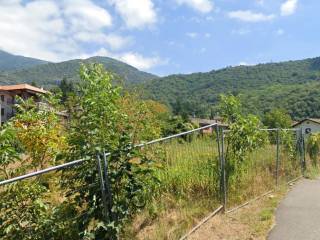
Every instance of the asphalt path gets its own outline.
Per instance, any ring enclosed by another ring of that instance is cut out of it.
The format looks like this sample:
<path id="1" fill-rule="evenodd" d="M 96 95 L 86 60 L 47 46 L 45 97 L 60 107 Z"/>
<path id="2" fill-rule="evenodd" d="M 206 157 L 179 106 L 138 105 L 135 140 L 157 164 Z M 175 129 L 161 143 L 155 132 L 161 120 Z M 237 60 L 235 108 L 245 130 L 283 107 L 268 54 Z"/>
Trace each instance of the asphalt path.
<path id="1" fill-rule="evenodd" d="M 276 211 L 276 224 L 270 232 L 267 240 L 320 240 L 320 180 L 311 180 L 303 179 L 297 183 L 280 204 Z"/>

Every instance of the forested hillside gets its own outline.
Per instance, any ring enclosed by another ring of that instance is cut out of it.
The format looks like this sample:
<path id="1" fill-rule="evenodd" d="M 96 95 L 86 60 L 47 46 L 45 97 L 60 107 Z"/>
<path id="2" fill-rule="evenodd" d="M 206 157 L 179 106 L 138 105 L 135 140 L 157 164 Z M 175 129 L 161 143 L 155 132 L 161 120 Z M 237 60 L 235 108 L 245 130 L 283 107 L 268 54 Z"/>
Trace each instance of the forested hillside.
<path id="1" fill-rule="evenodd" d="M 247 111 L 261 115 L 272 108 L 285 108 L 293 118 L 298 119 L 305 117 L 320 117 L 320 57 L 310 59 L 277 63 L 261 64 L 254 66 L 246 66 L 230 67 L 205 73 L 181 74 L 159 78 L 155 75 L 143 72 L 123 62 L 107 57 L 94 57 L 83 60 L 76 59 L 59 63 L 49 63 L 39 60 L 12 55 L 8 53 L 0 51 L 0 84 L 31 83 L 48 88 L 56 85 L 64 78 L 70 81 L 78 81 L 80 64 L 96 62 L 104 65 L 106 69 L 119 75 L 127 86 L 138 83 L 137 88 L 143 91 L 144 97 L 153 99 L 166 104 L 171 107 L 174 113 L 181 114 L 195 115 L 201 117 L 208 117 L 218 114 L 216 104 L 221 93 L 239 95 Z"/>
<path id="2" fill-rule="evenodd" d="M 14 70 L 27 68 L 38 65 L 47 63 L 48 62 L 37 59 L 20 56 L 14 55 L 0 50 L 0 71 L 9 71 Z"/>
<path id="3" fill-rule="evenodd" d="M 141 71 L 127 64 L 108 57 L 93 57 L 88 59 L 82 60 L 77 59 L 63 62 L 59 63 L 49 63 L 23 69 L 12 71 L 0 71 L 0 84 L 12 84 L 25 82 L 28 83 L 34 83 L 40 86 L 49 87 L 56 85 L 65 77 L 68 81 L 79 81 L 79 72 L 80 64 L 83 63 L 85 64 L 94 62 L 101 63 L 105 66 L 106 69 L 115 73 L 122 77 L 126 83 L 136 83 L 152 79 L 157 77 L 157 76 Z"/>
<path id="4" fill-rule="evenodd" d="M 320 58 L 310 59 L 277 63 L 261 64 L 254 66 L 246 66 L 230 67 L 223 69 L 206 73 L 196 73 L 185 75 L 173 75 L 145 83 L 146 96 L 170 105 L 174 111 L 179 112 L 184 111 L 190 114 L 195 114 L 199 116 L 208 116 L 218 114 L 216 108 L 216 104 L 221 93 L 231 93 L 235 95 L 240 95 L 244 105 L 248 112 L 253 112 L 261 114 L 270 109 L 277 107 L 284 108 L 296 119 L 309 116 L 316 117 L 320 117 Z"/>

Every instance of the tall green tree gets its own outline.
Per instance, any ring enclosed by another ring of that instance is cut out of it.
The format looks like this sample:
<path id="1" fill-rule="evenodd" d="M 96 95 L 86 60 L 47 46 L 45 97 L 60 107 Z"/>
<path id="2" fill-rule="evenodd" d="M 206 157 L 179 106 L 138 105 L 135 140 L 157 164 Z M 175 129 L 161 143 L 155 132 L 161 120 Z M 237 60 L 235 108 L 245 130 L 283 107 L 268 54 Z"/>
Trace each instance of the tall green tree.
<path id="1" fill-rule="evenodd" d="M 292 124 L 292 120 L 290 115 L 283 109 L 274 108 L 265 114 L 263 121 L 264 125 L 268 127 L 269 128 L 290 128 Z"/>
<path id="2" fill-rule="evenodd" d="M 73 82 L 66 80 L 68 79 L 64 77 L 61 82 L 60 82 L 58 86 L 61 91 L 61 102 L 64 103 L 65 103 L 70 95 L 74 94 L 75 90 L 75 88 Z"/>
<path id="3" fill-rule="evenodd" d="M 87 66 L 81 66 L 80 74 L 81 80 L 79 84 L 76 105 L 71 113 L 71 121 L 69 141 L 71 148 L 71 160 L 82 158 L 87 160 L 74 171 L 66 171 L 64 186 L 71 188 L 69 192 L 70 200 L 79 210 L 79 231 L 83 239 L 117 239 L 124 223 L 128 219 L 140 208 L 145 205 L 145 197 L 151 190 L 148 183 L 153 179 L 151 161 L 140 155 L 138 151 L 133 145 L 132 141 L 135 128 L 129 118 L 128 112 L 121 108 L 120 100 L 122 96 L 121 87 L 113 85 L 115 76 L 111 73 L 105 71 L 102 65 L 95 64 Z M 104 160 L 103 151 L 112 153 L 107 158 L 107 164 L 102 164 L 108 173 L 104 176 L 106 180 L 108 192 L 108 200 L 106 205 L 104 196 L 101 192 L 99 180 L 100 176 L 97 170 L 97 154 Z M 135 119 L 141 121 L 139 117 Z"/>
<path id="4" fill-rule="evenodd" d="M 222 95 L 221 98 L 220 107 L 219 111 L 228 124 L 229 131 L 225 133 L 226 145 L 225 160 L 226 158 L 226 170 L 227 174 L 226 179 L 232 191 L 237 188 L 237 184 L 242 179 L 242 175 L 247 167 L 248 166 L 246 158 L 251 152 L 263 146 L 267 140 L 267 133 L 259 130 L 262 124 L 259 118 L 254 115 L 244 115 L 241 103 L 239 99 L 232 95 Z"/>

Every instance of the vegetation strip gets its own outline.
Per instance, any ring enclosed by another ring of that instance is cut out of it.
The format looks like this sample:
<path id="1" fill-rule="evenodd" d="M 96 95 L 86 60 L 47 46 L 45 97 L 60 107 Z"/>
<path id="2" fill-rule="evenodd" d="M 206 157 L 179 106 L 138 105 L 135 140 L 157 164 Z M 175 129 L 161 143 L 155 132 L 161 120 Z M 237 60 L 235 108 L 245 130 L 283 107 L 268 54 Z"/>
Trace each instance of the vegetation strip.
<path id="1" fill-rule="evenodd" d="M 79 159 L 81 160 L 75 160 L 75 161 L 60 165 L 52 167 L 34 172 L 27 174 L 23 175 L 13 178 L 6 180 L 0 182 L 0 186 L 15 182 L 25 179 L 33 177 L 47 173 L 52 171 L 56 171 L 61 169 L 77 165 L 82 163 L 86 160 L 82 159 Z"/>
<path id="2" fill-rule="evenodd" d="M 213 217 L 223 209 L 223 207 L 221 204 L 217 209 L 204 219 L 198 224 L 190 231 L 187 234 L 180 238 L 180 240 L 184 240 L 188 238 L 188 236 L 189 236 L 198 229 L 205 223 Z"/>
<path id="3" fill-rule="evenodd" d="M 135 146 L 136 147 L 141 147 L 157 143 L 167 140 L 175 138 L 186 135 L 191 133 L 200 131 L 201 130 L 208 129 L 214 126 L 220 126 L 216 123 L 208 125 L 207 125 L 203 127 L 197 128 L 192 130 L 177 134 L 162 138 L 150 141 L 150 142 L 140 144 Z"/>
<path id="4" fill-rule="evenodd" d="M 86 160 L 84 159 L 79 159 L 81 160 L 77 160 L 67 163 L 41 170 L 31 173 L 23 175 L 10 179 L 3 181 L 0 182 L 0 186 L 15 182 L 21 180 L 33 177 L 47 173 L 53 171 L 55 171 L 70 167 L 81 164 Z M 207 126 L 202 127 L 188 131 L 181 133 L 173 135 L 167 137 L 154 140 L 151 141 L 146 143 L 142 143 L 134 146 L 135 147 L 141 147 L 161 142 L 167 140 L 186 135 L 195 132 L 202 130 L 207 129 L 214 126 L 219 126 L 217 125 L 219 124 L 215 123 Z M 109 153 L 105 153 L 105 156 L 109 156 L 111 154 Z"/>
<path id="5" fill-rule="evenodd" d="M 234 208 L 227 211 L 226 214 L 231 213 L 249 204 L 262 198 L 267 195 L 268 195 L 275 191 L 274 190 L 270 190 L 272 191 L 269 191 L 251 200 L 250 200 L 245 203 Z M 287 183 L 288 185 L 295 182 L 303 177 L 304 176 L 300 176 L 288 182 Z"/>
<path id="6" fill-rule="evenodd" d="M 301 179 L 302 178 L 304 177 L 302 175 L 286 183 L 289 184 L 296 182 L 296 181 Z"/>
<path id="7" fill-rule="evenodd" d="M 253 202 L 262 198 L 267 195 L 272 194 L 270 193 L 274 192 L 274 190 L 270 190 L 272 191 L 269 191 L 253 199 L 248 201 L 245 203 L 234 208 L 227 211 L 226 212 L 227 214 L 235 211 Z"/>

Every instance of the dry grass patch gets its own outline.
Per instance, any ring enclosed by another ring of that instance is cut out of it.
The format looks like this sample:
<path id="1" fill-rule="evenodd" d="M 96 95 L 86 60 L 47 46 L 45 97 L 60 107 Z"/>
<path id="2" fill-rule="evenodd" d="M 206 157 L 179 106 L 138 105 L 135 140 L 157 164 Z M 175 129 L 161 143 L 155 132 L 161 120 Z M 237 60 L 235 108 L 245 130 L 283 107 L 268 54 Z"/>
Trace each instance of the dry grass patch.
<path id="1" fill-rule="evenodd" d="M 159 201 L 152 206 L 150 206 L 136 217 L 127 229 L 125 229 L 124 234 L 120 239 L 155 240 L 174 240 L 178 239 L 191 229 L 195 225 L 211 211 L 213 211 L 218 204 L 207 198 L 203 198 L 181 199 L 174 198 L 173 196 L 168 195 L 162 197 Z"/>
<path id="2" fill-rule="evenodd" d="M 197 231 L 187 239 L 194 240 L 261 240 L 266 238 L 275 221 L 274 213 L 277 206 L 280 201 L 288 190 L 284 187 L 277 191 L 234 212 L 225 215 L 221 214 L 213 218 L 205 224 Z"/>

